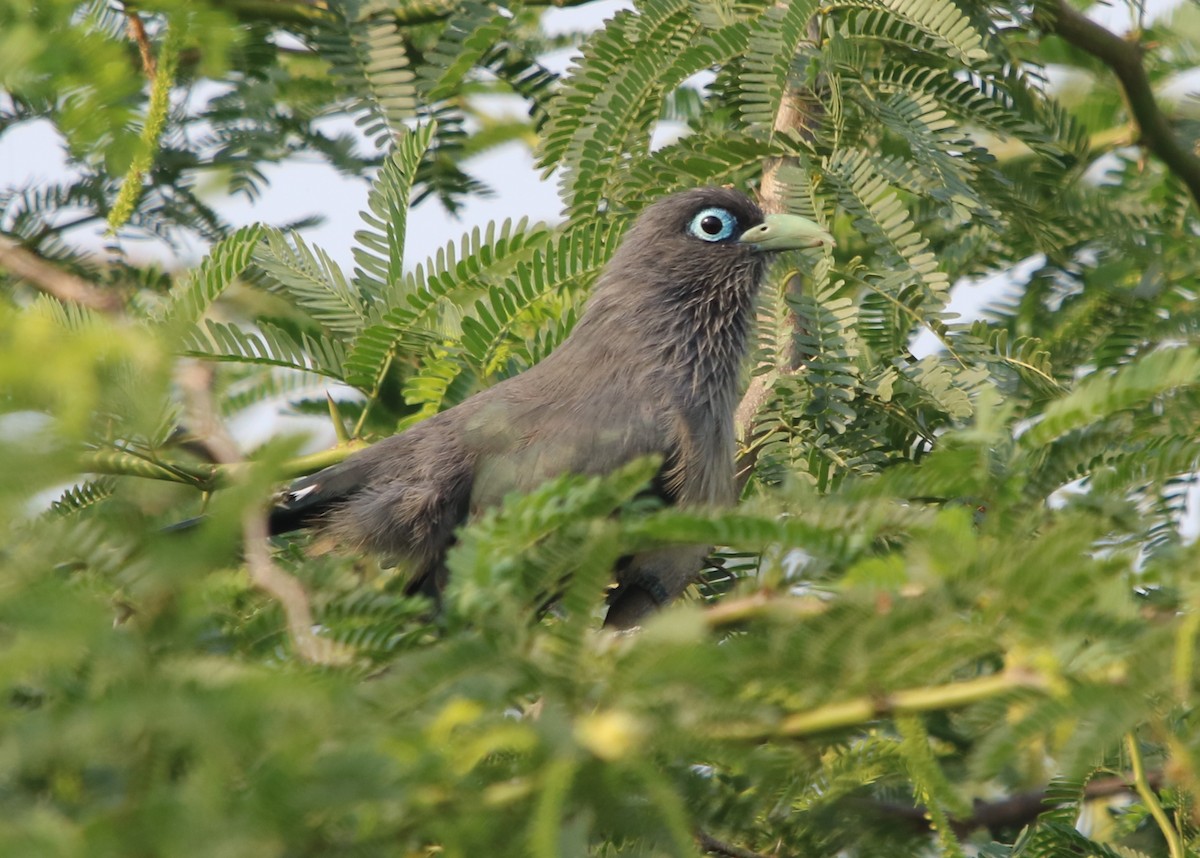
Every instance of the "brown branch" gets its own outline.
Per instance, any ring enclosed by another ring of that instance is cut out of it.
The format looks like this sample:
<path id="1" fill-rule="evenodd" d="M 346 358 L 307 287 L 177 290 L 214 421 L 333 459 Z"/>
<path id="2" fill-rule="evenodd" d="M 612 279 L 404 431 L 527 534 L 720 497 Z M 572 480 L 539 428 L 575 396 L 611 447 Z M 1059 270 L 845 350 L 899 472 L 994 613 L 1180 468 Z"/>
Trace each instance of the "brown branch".
<path id="1" fill-rule="evenodd" d="M 1158 107 L 1149 79 L 1143 65 L 1144 47 L 1137 42 L 1121 38 L 1073 8 L 1066 0 L 1059 0 L 1055 13 L 1039 20 L 1044 26 L 1070 44 L 1098 59 L 1111 69 L 1120 83 L 1127 106 L 1139 130 L 1141 143 L 1162 161 L 1165 166 L 1185 184 L 1197 206 L 1200 207 L 1200 159 L 1176 137 L 1167 119 Z"/>
<path id="2" fill-rule="evenodd" d="M 771 371 L 754 375 L 735 413 L 735 426 L 737 437 L 746 444 L 746 449 L 739 458 L 735 470 L 738 494 L 754 472 L 761 445 L 749 443 L 757 414 L 767 400 L 778 374 L 778 368 L 772 367 Z M 773 122 L 773 132 L 797 135 L 804 139 L 812 139 L 824 107 L 810 92 L 789 87 L 785 89 Z M 785 189 L 779 178 L 780 170 L 795 159 L 782 157 L 772 157 L 765 161 L 759 195 L 761 207 L 766 214 L 786 212 Z M 813 16 L 809 23 L 809 36 L 814 42 L 819 34 L 817 17 Z M 798 290 L 801 285 L 799 276 L 793 276 L 787 285 L 789 291 Z M 788 370 L 796 370 L 794 355 L 789 354 L 786 361 Z M 782 1 L 776 5 L 787 5 Z"/>
<path id="3" fill-rule="evenodd" d="M 1019 793 L 991 802 L 979 802 L 974 806 L 971 816 L 964 819 L 951 818 L 951 827 L 960 839 L 981 828 L 991 831 L 1007 828 L 1019 828 L 1032 823 L 1047 809 L 1047 793 L 1044 789 Z M 876 815 L 882 815 L 909 822 L 917 830 L 923 831 L 931 829 L 926 808 L 888 802 L 879 802 L 850 799 L 847 804 Z M 1133 778 L 1113 776 L 1089 781 L 1084 790 L 1084 802 L 1135 790 Z M 1147 780 L 1155 785 L 1161 784 L 1161 773 L 1151 773 Z"/>
<path id="4" fill-rule="evenodd" d="M 768 856 L 755 851 L 719 840 L 704 832 L 697 832 L 696 837 L 697 843 L 704 852 L 711 855 L 727 856 L 727 858 L 768 858 Z"/>
<path id="5" fill-rule="evenodd" d="M 124 302 L 115 291 L 102 290 L 85 280 L 59 268 L 17 242 L 0 234 L 0 267 L 63 302 L 77 304 L 100 312 L 113 313 L 120 311 Z"/>
<path id="6" fill-rule="evenodd" d="M 141 58 L 144 73 L 150 80 L 154 79 L 157 72 L 157 64 L 153 54 L 151 44 L 143 23 L 136 11 L 127 8 L 128 29 L 130 36 L 137 44 Z"/>
<path id="7" fill-rule="evenodd" d="M 298 580 L 274 564 L 268 546 L 269 531 L 265 512 L 251 504 L 243 513 L 242 522 L 245 544 L 245 562 L 252 583 L 277 601 L 283 609 L 290 637 L 299 657 L 308 663 L 328 665 L 348 663 L 353 657 L 352 650 L 313 633 L 314 619 L 307 594 Z M 212 367 L 196 360 L 182 367 L 178 379 L 185 398 L 190 424 L 216 461 L 227 467 L 240 464 L 241 456 L 232 438 L 217 416 L 211 397 Z"/>

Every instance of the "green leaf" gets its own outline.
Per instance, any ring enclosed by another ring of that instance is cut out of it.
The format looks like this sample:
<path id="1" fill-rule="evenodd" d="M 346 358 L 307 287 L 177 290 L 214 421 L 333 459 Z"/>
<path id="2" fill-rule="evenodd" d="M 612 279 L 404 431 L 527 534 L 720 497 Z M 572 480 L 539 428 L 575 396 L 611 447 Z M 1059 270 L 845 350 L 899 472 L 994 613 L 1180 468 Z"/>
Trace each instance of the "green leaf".
<path id="1" fill-rule="evenodd" d="M 411 70 L 402 34 L 396 23 L 370 16 L 370 5 L 357 0 L 334 0 L 326 5 L 327 13 L 314 18 L 316 46 L 330 64 L 333 77 L 346 94 L 355 99 L 354 110 L 358 115 L 356 124 L 377 148 L 385 149 L 405 133 L 405 121 L 415 116 L 417 105 L 415 75 Z"/>
<path id="2" fill-rule="evenodd" d="M 198 268 L 173 289 L 168 305 L 161 312 L 161 318 L 196 324 L 212 304 L 250 264 L 256 249 L 264 233 L 262 225 L 255 224 L 243 228 L 214 246 Z"/>
<path id="3" fill-rule="evenodd" d="M 296 232 L 285 236 L 280 230 L 264 230 L 265 243 L 255 252 L 254 261 L 295 303 L 309 312 L 313 319 L 338 334 L 355 334 L 367 323 L 369 307 L 365 300 L 367 296 L 353 289 L 336 263 L 321 248 L 310 248 Z"/>
<path id="4" fill-rule="evenodd" d="M 1200 350 L 1193 348 L 1165 347 L 1146 354 L 1135 361 L 1114 372 L 1097 373 L 1083 380 L 1076 389 L 1047 407 L 1040 421 L 1021 436 L 1021 445 L 1027 449 L 1042 446 L 1071 432 L 1079 430 L 1124 411 L 1140 406 L 1157 397 L 1200 384 Z"/>
<path id="5" fill-rule="evenodd" d="M 340 381 L 343 376 L 344 350 L 338 340 L 318 339 L 303 333 L 298 337 L 275 325 L 260 321 L 256 331 L 244 331 L 236 325 L 208 320 L 203 329 L 198 329 L 186 339 L 183 354 L 223 361 L 283 367 L 314 372 Z"/>
<path id="6" fill-rule="evenodd" d="M 398 138 L 396 148 L 384 163 L 373 184 L 367 202 L 369 210 L 360 214 L 367 228 L 355 232 L 354 258 L 360 267 L 355 270 L 354 284 L 365 300 L 381 300 L 390 293 L 401 278 L 409 201 L 418 167 L 436 132 L 436 125 L 426 124 L 402 133 Z"/>

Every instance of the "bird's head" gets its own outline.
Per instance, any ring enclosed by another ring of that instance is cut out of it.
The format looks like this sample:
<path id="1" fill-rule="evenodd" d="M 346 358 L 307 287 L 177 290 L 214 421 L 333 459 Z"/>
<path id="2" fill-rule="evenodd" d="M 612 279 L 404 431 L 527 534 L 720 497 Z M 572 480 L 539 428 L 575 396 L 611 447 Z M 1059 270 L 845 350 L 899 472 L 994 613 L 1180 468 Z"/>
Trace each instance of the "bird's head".
<path id="1" fill-rule="evenodd" d="M 645 289 L 661 300 L 674 296 L 685 301 L 742 299 L 756 291 L 770 257 L 776 252 L 834 244 L 831 235 L 816 224 L 799 216 L 782 214 L 765 215 L 751 199 L 739 191 L 725 188 L 700 188 L 668 196 L 653 203 L 640 214 L 611 261 L 609 271 L 625 291 Z"/>

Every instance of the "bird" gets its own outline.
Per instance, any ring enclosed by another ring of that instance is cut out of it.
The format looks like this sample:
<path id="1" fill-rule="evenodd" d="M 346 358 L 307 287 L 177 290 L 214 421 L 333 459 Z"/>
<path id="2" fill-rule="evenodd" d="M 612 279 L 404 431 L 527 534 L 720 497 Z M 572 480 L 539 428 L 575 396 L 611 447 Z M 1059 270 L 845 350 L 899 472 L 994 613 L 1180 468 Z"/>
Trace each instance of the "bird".
<path id="1" fill-rule="evenodd" d="M 701 187 L 663 197 L 642 210 L 603 269 L 573 330 L 553 352 L 526 370 L 290 486 L 279 495 L 268 519 L 272 535 L 312 526 L 344 548 L 400 559 L 411 570 L 407 592 L 439 597 L 448 579 L 445 557 L 461 524 L 514 492 L 529 492 L 545 481 L 564 474 L 602 475 L 647 455 L 662 461 L 650 491 L 665 503 L 694 508 L 722 507 L 735 502 L 735 413 L 755 302 L 771 256 L 778 252 L 834 244 L 831 235 L 811 220 L 788 214 L 765 214 L 749 196 L 728 187 Z M 710 546 L 671 546 L 620 559 L 604 625 L 616 629 L 630 629 L 682 593 L 699 574 Z"/>

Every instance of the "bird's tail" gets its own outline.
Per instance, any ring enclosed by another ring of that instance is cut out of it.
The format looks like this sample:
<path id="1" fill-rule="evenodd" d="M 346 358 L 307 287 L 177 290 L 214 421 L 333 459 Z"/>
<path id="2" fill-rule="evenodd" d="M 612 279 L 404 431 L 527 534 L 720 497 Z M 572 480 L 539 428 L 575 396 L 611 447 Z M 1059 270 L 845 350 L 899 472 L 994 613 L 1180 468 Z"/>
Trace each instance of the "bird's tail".
<path id="1" fill-rule="evenodd" d="M 160 532 L 166 534 L 171 534 L 189 531 L 201 525 L 206 520 L 207 516 L 197 516 L 167 525 L 161 528 Z"/>
<path id="2" fill-rule="evenodd" d="M 346 501 L 363 487 L 367 474 L 360 457 L 337 464 L 294 482 L 277 497 L 268 517 L 269 532 L 273 536 L 312 526 L 333 509 Z"/>
<path id="3" fill-rule="evenodd" d="M 353 464 L 342 463 L 297 480 L 277 496 L 268 514 L 268 532 L 272 537 L 312 526 L 332 509 L 349 498 L 362 486 L 361 475 Z M 189 531 L 201 525 L 206 520 L 207 516 L 197 516 L 166 526 L 161 531 L 165 533 L 176 533 Z"/>

